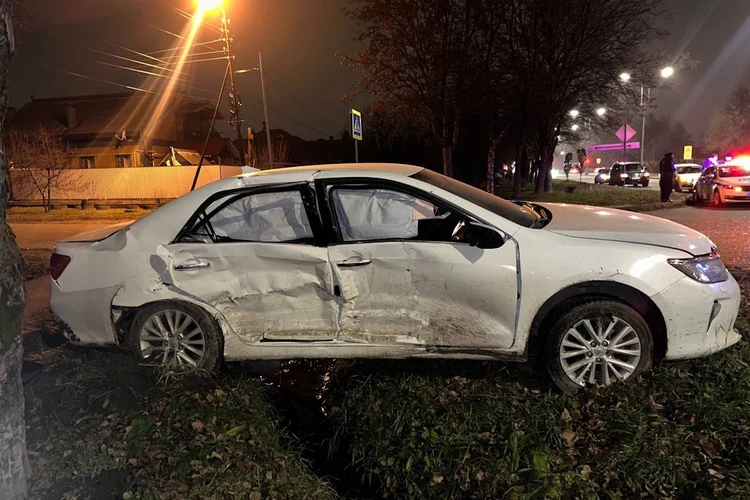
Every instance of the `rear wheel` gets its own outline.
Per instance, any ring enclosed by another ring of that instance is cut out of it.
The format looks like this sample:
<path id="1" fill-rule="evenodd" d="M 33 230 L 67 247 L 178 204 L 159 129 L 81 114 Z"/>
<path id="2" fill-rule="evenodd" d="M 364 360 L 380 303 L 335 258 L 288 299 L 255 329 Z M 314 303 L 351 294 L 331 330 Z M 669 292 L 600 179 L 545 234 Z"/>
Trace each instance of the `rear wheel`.
<path id="1" fill-rule="evenodd" d="M 575 306 L 556 321 L 548 337 L 545 350 L 548 371 L 552 379 L 561 390 L 572 395 L 584 387 L 605 386 L 637 377 L 652 367 L 653 353 L 653 339 L 649 327 L 641 315 L 629 306 L 618 302 L 599 300 Z"/>
<path id="2" fill-rule="evenodd" d="M 129 345 L 139 362 L 179 368 L 203 370 L 209 372 L 215 371 L 219 365 L 221 350 L 221 333 L 217 325 L 207 313 L 195 305 L 179 302 L 164 302 L 146 306 L 138 312 L 133 322 L 129 337 Z"/>

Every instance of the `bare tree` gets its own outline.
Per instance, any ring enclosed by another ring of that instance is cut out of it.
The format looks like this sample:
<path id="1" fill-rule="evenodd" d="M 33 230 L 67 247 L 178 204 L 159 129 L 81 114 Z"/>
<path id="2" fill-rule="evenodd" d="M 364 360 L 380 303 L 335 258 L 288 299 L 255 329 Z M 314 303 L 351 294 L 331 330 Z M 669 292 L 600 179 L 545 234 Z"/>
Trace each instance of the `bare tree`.
<path id="1" fill-rule="evenodd" d="M 474 57 L 478 50 L 480 22 L 489 2 L 482 0 L 351 0 L 352 8 L 345 12 L 363 28 L 358 40 L 367 43 L 367 48 L 351 57 L 342 56 L 342 63 L 348 66 L 360 76 L 359 83 L 348 98 L 366 92 L 374 97 L 373 110 L 384 107 L 401 110 L 403 114 L 418 115 L 424 119 L 441 148 L 444 174 L 453 176 L 453 152 L 459 140 L 463 115 L 467 102 L 467 91 L 473 72 Z"/>
<path id="2" fill-rule="evenodd" d="M 20 185 L 14 186 L 14 189 L 31 189 L 41 197 L 45 212 L 50 210 L 53 189 L 61 190 L 73 187 L 75 177 L 64 174 L 72 168 L 71 152 L 67 143 L 41 127 L 34 132 L 17 130 L 9 132 L 5 139 L 5 143 L 8 157 L 14 168 L 25 170 L 24 175 L 17 176 Z"/>
<path id="3" fill-rule="evenodd" d="M 8 187 L 6 173 L 7 161 L 0 140 L 0 331 L 0 499 L 19 500 L 27 497 L 29 466 L 26 453 L 24 411 L 24 395 L 21 377 L 22 358 L 21 327 L 21 315 L 24 305 L 24 292 L 21 269 L 22 261 L 13 233 L 6 223 L 6 208 L 8 196 Z M 11 0 L 0 0 L 0 137 L 7 106 L 7 78 L 9 67 L 15 48 L 15 38 L 13 30 Z"/>
<path id="4" fill-rule="evenodd" d="M 710 120 L 707 133 L 704 139 L 705 147 L 713 152 L 727 153 L 741 147 L 746 147 L 750 142 L 750 87 L 743 86 L 736 89 L 732 95 L 725 103 L 721 110 L 715 113 Z"/>

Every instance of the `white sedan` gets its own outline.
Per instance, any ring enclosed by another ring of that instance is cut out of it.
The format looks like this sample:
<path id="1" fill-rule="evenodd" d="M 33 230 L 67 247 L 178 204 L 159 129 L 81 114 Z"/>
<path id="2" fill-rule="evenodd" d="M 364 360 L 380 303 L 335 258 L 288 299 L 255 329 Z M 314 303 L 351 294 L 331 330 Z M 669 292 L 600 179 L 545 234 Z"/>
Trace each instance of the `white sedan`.
<path id="1" fill-rule="evenodd" d="M 407 165 L 370 164 L 302 167 L 259 172 L 217 181 L 173 201 L 130 225 L 57 243 L 51 264 L 51 305 L 72 342 L 85 345 L 113 344 L 130 348 L 141 362 L 216 369 L 222 360 L 305 358 L 448 358 L 521 360 L 543 358 L 554 382 L 566 392 L 636 377 L 659 359 L 682 359 L 709 355 L 741 340 L 734 328 L 741 292 L 708 238 L 686 227 L 651 216 L 590 206 L 512 203 L 426 169 Z"/>

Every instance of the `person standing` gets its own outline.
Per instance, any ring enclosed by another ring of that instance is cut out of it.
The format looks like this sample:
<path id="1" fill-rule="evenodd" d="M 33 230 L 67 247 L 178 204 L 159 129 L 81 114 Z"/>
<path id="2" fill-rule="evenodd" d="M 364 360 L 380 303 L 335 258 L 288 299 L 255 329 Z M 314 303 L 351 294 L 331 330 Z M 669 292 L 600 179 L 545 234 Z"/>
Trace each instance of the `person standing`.
<path id="1" fill-rule="evenodd" d="M 718 165 L 718 154 L 714 153 L 702 164 L 702 169 L 704 170 L 709 167 Z"/>
<path id="2" fill-rule="evenodd" d="M 673 202 L 670 198 L 674 183 L 675 168 L 674 159 L 674 153 L 666 153 L 660 163 L 660 178 L 661 202 Z"/>

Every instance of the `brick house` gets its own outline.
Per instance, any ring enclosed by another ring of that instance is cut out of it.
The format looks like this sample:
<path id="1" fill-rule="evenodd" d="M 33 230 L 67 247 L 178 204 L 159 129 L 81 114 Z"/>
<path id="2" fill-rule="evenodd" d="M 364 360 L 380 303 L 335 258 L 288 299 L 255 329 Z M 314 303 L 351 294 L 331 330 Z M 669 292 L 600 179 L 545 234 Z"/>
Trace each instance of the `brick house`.
<path id="1" fill-rule="evenodd" d="M 156 116 L 155 111 L 159 106 L 161 96 L 141 93 L 120 93 L 114 94 L 38 99 L 34 99 L 17 111 L 7 125 L 9 130 L 21 130 L 32 131 L 41 127 L 66 141 L 74 152 L 74 165 L 80 168 L 121 168 L 151 166 L 158 165 L 174 146 L 183 148 L 188 144 L 199 144 L 204 140 L 209 130 L 214 107 L 210 102 L 193 98 L 174 96 L 167 102 L 163 112 Z M 224 139 L 214 130 L 210 141 L 211 151 L 222 164 L 235 164 L 239 154 L 231 141 Z"/>

